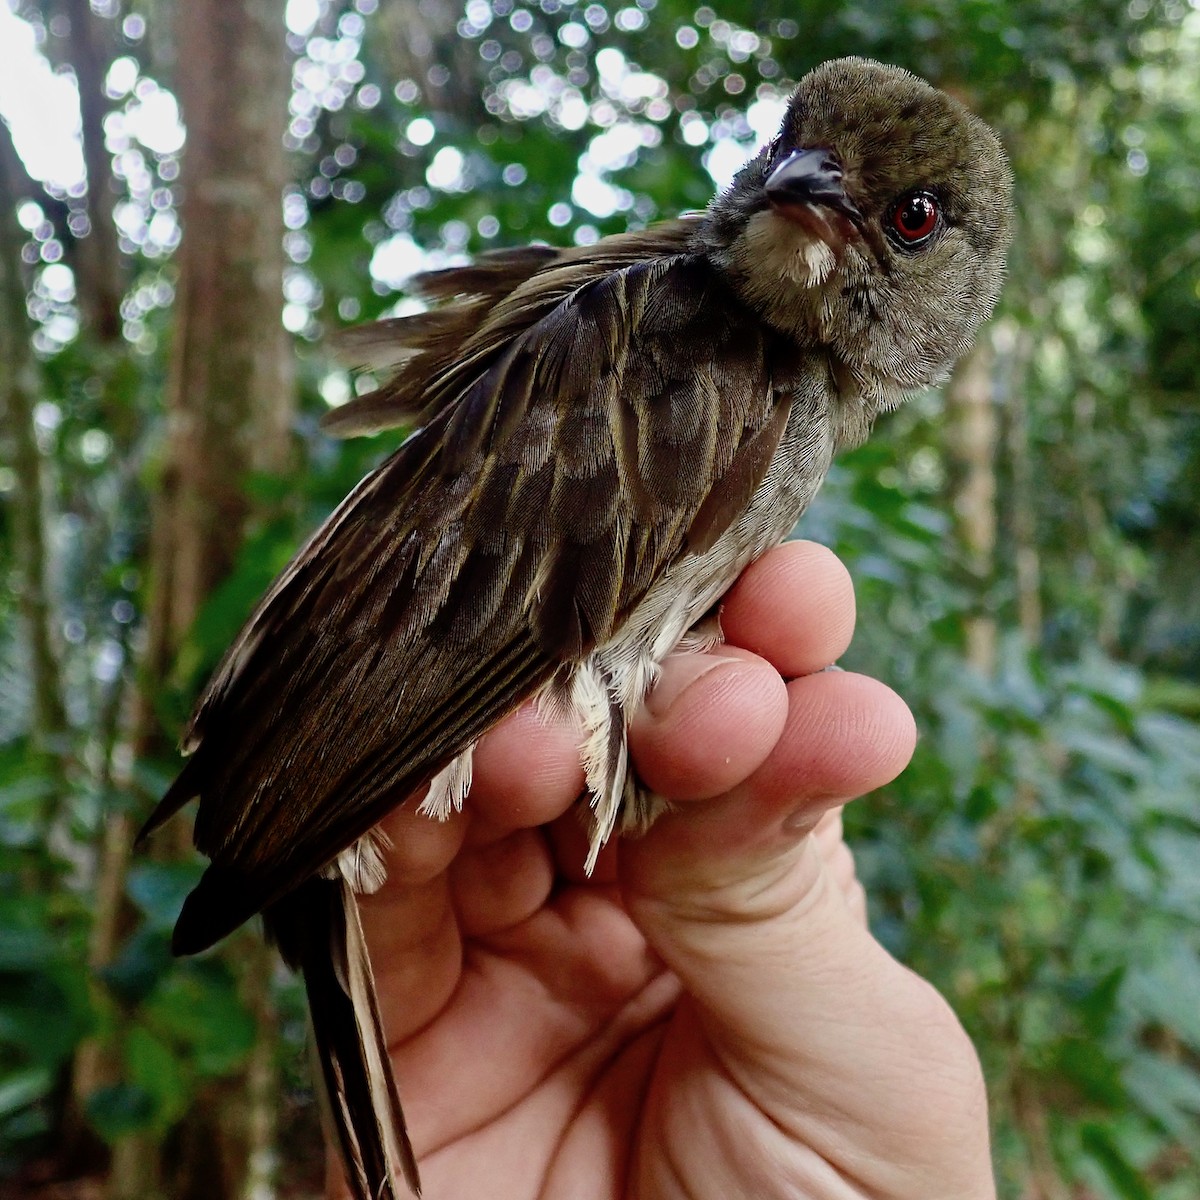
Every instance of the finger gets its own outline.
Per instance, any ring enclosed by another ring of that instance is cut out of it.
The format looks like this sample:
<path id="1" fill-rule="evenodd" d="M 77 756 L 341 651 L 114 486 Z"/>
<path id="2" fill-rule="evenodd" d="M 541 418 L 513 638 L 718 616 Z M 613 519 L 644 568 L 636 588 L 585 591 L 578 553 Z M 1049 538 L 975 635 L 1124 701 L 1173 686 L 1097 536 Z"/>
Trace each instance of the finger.
<path id="1" fill-rule="evenodd" d="M 415 1101 L 406 1104 L 415 1144 L 446 1146 L 453 1138 L 474 1135 L 537 1096 L 557 1095 L 570 1109 L 572 1097 L 584 1096 L 624 1043 L 631 1008 L 643 1008 L 643 994 L 661 977 L 669 993 L 643 1011 L 635 1023 L 657 1019 L 677 989 L 621 907 L 613 890 L 566 888 L 521 928 L 466 947 L 465 966 L 451 1003 L 415 1038 L 393 1048 L 398 1077 L 409 1084 Z M 583 1076 L 564 1094 L 560 1073 Z M 541 1092 L 556 1075 L 560 1082 Z"/>
<path id="2" fill-rule="evenodd" d="M 843 837 L 842 805 L 828 810 L 819 820 L 813 830 L 813 836 L 831 880 L 841 893 L 848 908 L 862 924 L 866 924 L 866 894 L 857 877 L 854 856 Z"/>
<path id="3" fill-rule="evenodd" d="M 814 828 L 813 832 L 823 853 L 828 858 L 830 853 L 843 841 L 844 834 L 843 825 L 843 806 L 838 806 L 825 812 Z"/>
<path id="4" fill-rule="evenodd" d="M 452 812 L 446 820 L 436 820 L 419 811 L 416 795 L 380 822 L 389 885 L 407 888 L 428 881 L 451 865 L 467 837 L 473 844 L 503 838 L 513 829 L 537 826 L 554 819 L 574 801 L 584 783 L 578 750 L 579 732 L 570 716 L 542 711 L 531 701 L 512 712 L 482 738 L 473 752 L 471 789 L 463 812 Z"/>
<path id="5" fill-rule="evenodd" d="M 468 802 L 471 812 L 491 823 L 500 833 L 517 828 L 529 828 L 550 822 L 567 809 L 583 789 L 583 774 L 579 752 L 581 733 L 573 716 L 553 709 L 542 709 L 530 701 L 508 716 L 481 739 L 474 753 L 472 786 Z"/>
<path id="6" fill-rule="evenodd" d="M 544 838 L 525 829 L 554 818 L 570 805 L 582 785 L 577 733 L 569 720 L 540 713 L 530 703 L 515 711 L 480 741 L 474 753 L 472 786 L 466 809 L 439 821 L 419 812 L 412 802 L 389 814 L 379 829 L 385 839 L 386 882 L 377 892 L 360 900 L 363 923 L 376 973 L 385 1023 L 391 1037 L 402 1038 L 421 1026 L 445 1005 L 461 973 L 462 937 L 491 934 L 518 924 L 545 901 L 553 877 Z"/>
<path id="7" fill-rule="evenodd" d="M 850 575 L 832 551 L 815 543 L 799 541 L 782 544 L 748 567 L 724 599 L 720 622 L 727 641 L 764 657 L 786 678 L 808 674 L 834 663 L 849 646 L 855 623 L 855 599 Z"/>
<path id="8" fill-rule="evenodd" d="M 505 836 L 468 849 L 451 865 L 451 887 L 461 935 L 465 938 L 485 938 L 515 927 L 526 920 L 546 902 L 554 883 L 554 866 L 545 836 L 537 830 L 518 829 Z"/>
<path id="9" fill-rule="evenodd" d="M 391 812 L 379 823 L 377 844 L 380 848 L 387 874 L 382 890 L 408 889 L 428 882 L 444 872 L 459 850 L 468 829 L 468 818 L 465 812 L 453 812 L 443 821 L 418 811 L 417 797 L 413 797 L 409 802 Z"/>
<path id="10" fill-rule="evenodd" d="M 687 987 L 739 1025 L 783 1018 L 780 1012 L 771 1013 L 772 997 L 789 996 L 814 952 L 805 932 L 806 902 L 819 894 L 845 911 L 841 890 L 832 884 L 817 839 L 805 836 L 839 797 L 864 793 L 891 780 L 907 762 L 916 739 L 911 715 L 901 699 L 880 683 L 853 674 L 823 673 L 789 683 L 789 709 L 784 731 L 762 765 L 729 793 L 664 816 L 643 838 L 624 845 L 620 871 L 630 910 L 663 957 L 679 972 Z M 763 986 L 747 987 L 747 979 L 756 971 Z"/>
<path id="11" fill-rule="evenodd" d="M 406 1037 L 436 1015 L 452 995 L 461 972 L 461 942 L 445 873 L 461 847 L 470 821 L 466 812 L 453 813 L 442 822 L 417 811 L 417 804 L 411 801 L 388 815 L 379 825 L 376 844 L 381 847 L 387 874 L 377 891 L 358 896 L 357 902 L 374 974 L 382 1021 L 390 1040 Z"/>
<path id="12" fill-rule="evenodd" d="M 779 674 L 768 662 L 735 646 L 723 646 L 708 654 L 674 654 L 665 661 L 662 675 L 631 723 L 629 738 L 634 764 L 644 784 L 677 802 L 704 799 L 724 793 L 753 773 L 766 761 L 780 735 L 787 717 L 787 691 Z"/>
<path id="13" fill-rule="evenodd" d="M 791 807 L 786 819 L 789 834 L 811 830 L 836 802 L 865 794 L 893 780 L 910 761 L 916 742 L 916 725 L 906 703 L 887 686 L 867 676 L 841 671 L 820 673 L 792 680 L 787 686 L 789 709 L 784 730 L 765 762 L 745 784 L 745 795 L 768 808 L 780 802 Z"/>
<path id="14" fill-rule="evenodd" d="M 413 886 L 391 883 L 377 893 L 358 897 L 359 910 L 373 969 L 382 1022 L 391 1043 L 407 1037 L 440 1013 L 453 994 L 461 977 L 462 945 L 445 872 L 429 882 Z"/>
<path id="15" fill-rule="evenodd" d="M 786 685 L 787 709 L 782 730 L 761 763 L 721 796 L 666 813 L 636 846 L 654 847 L 653 862 L 661 849 L 664 867 L 673 863 L 679 872 L 697 872 L 701 886 L 710 867 L 718 870 L 725 860 L 733 871 L 754 870 L 760 856 L 786 851 L 815 826 L 825 812 L 848 797 L 861 795 L 891 780 L 907 763 L 915 743 L 915 726 L 905 703 L 882 683 L 852 673 L 824 672 L 791 681 Z M 682 739 L 675 754 L 707 754 L 704 748 L 694 749 L 689 739 Z M 743 865 L 738 853 L 750 856 Z"/>
<path id="16" fill-rule="evenodd" d="M 617 882 L 620 839 L 614 836 L 602 847 L 591 872 L 585 870 L 590 848 L 590 840 L 583 809 L 579 808 L 564 814 L 545 828 L 558 878 L 565 883 L 588 886 L 611 885 Z"/>

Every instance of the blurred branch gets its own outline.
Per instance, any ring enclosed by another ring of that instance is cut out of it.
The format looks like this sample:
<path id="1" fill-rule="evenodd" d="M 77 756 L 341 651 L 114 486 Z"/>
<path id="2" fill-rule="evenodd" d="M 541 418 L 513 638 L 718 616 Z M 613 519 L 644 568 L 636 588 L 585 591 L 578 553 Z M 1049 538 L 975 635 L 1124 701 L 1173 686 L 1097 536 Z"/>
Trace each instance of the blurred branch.
<path id="1" fill-rule="evenodd" d="M 96 16 L 87 0 L 62 0 L 62 9 L 69 18 L 68 57 L 77 79 L 80 100 L 83 154 L 87 180 L 86 209 L 89 229 L 83 236 L 75 238 L 77 290 L 85 326 L 101 344 L 117 342 L 121 336 L 120 304 L 123 291 L 124 267 L 119 250 L 113 218 L 115 199 L 112 183 L 112 160 L 105 143 L 104 121 L 111 107 L 106 97 L 104 84 L 113 51 L 113 21 Z"/>
<path id="2" fill-rule="evenodd" d="M 50 584 L 50 557 L 46 505 L 47 492 L 42 455 L 37 443 L 34 413 L 39 387 L 39 370 L 30 345 L 31 325 L 26 308 L 27 294 L 21 271 L 23 237 L 13 215 L 18 202 L 32 192 L 31 182 L 20 165 L 7 125 L 0 121 L 0 400 L 13 443 L 13 463 L 16 481 L 13 509 L 14 546 L 19 578 L 19 600 L 28 640 L 33 706 L 31 729 L 35 743 L 45 748 L 67 727 L 60 686 L 60 671 Z"/>
<path id="3" fill-rule="evenodd" d="M 947 434 L 946 447 L 954 465 L 953 505 L 967 568 L 981 590 L 993 573 L 997 531 L 995 459 L 998 425 L 992 395 L 991 368 L 993 356 L 989 342 L 981 338 L 972 352 L 957 366 L 946 389 Z M 990 674 L 996 665 L 997 623 L 993 614 L 975 613 L 966 623 L 967 659 L 982 674 Z"/>

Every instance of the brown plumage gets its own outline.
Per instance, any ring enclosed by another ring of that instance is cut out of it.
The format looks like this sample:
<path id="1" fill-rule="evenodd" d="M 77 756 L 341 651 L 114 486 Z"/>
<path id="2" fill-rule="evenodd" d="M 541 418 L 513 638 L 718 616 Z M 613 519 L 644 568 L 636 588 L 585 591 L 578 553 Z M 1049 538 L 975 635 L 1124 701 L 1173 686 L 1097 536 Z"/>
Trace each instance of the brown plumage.
<path id="1" fill-rule="evenodd" d="M 499 252 L 416 281 L 431 310 L 370 327 L 350 340 L 359 359 L 397 366 L 389 383 L 331 415 L 328 427 L 343 434 L 401 424 L 418 427 L 400 449 L 357 487 L 280 576 L 220 665 L 185 734 L 191 759 L 146 826 L 151 830 L 194 794 L 201 797 L 194 840 L 213 863 L 187 902 L 174 935 L 177 953 L 201 951 L 261 909 L 286 959 L 304 972 L 334 1125 L 358 1197 L 398 1196 L 401 1174 L 415 1192 L 418 1181 L 391 1075 L 352 893 L 378 886 L 378 854 L 367 833 L 400 797 L 429 785 L 425 807 L 438 816 L 463 801 L 475 740 L 531 695 L 574 709 L 582 721 L 594 853 L 615 828 L 644 827 L 661 807 L 626 771 L 625 728 L 663 659 L 749 562 L 786 535 L 817 489 L 836 450 L 864 438 L 876 414 L 948 370 L 996 299 L 1007 236 L 1010 180 L 995 136 L 954 102 L 904 72 L 859 60 L 839 60 L 804 78 L 779 135 L 705 213 L 569 251 L 538 247 Z"/>

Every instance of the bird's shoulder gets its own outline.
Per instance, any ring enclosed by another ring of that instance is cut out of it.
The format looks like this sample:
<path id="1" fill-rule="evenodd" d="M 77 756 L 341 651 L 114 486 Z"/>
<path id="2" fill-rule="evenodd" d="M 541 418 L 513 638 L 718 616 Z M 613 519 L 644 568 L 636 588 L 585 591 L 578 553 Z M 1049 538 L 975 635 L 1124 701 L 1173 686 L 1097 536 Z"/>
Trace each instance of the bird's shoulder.
<path id="1" fill-rule="evenodd" d="M 424 310 L 343 330 L 334 338 L 340 355 L 352 366 L 371 368 L 382 381 L 326 415 L 321 424 L 330 433 L 341 438 L 426 423 L 453 392 L 453 381 L 538 322 L 574 294 L 614 272 L 688 254 L 697 239 L 699 216 L 685 216 L 638 231 L 608 236 L 591 245 L 574 247 L 528 246 L 486 252 L 467 264 L 418 274 L 406 286 L 412 297 L 426 305 Z"/>

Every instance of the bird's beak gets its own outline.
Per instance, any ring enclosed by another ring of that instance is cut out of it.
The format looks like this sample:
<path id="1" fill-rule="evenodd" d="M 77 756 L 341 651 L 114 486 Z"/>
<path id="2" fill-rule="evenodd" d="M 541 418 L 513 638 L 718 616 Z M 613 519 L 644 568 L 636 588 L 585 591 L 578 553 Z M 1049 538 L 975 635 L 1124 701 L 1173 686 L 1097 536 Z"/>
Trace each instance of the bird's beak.
<path id="1" fill-rule="evenodd" d="M 808 223 L 803 218 L 814 206 L 830 210 L 845 218 L 857 229 L 863 221 L 862 215 L 846 193 L 841 165 L 835 155 L 826 148 L 799 149 L 784 159 L 769 175 L 765 184 L 765 192 L 770 205 L 783 215 Z"/>

